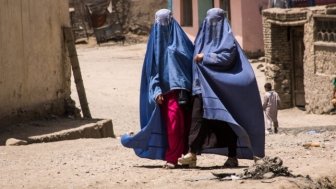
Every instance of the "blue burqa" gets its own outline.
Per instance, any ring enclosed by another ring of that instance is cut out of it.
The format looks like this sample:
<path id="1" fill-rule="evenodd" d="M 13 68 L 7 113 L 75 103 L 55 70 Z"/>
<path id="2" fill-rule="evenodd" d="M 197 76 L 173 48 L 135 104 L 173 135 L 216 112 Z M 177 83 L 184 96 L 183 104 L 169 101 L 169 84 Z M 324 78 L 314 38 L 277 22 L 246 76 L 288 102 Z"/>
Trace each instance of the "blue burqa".
<path id="1" fill-rule="evenodd" d="M 164 160 L 167 141 L 166 129 L 162 119 L 159 106 L 154 101 L 159 94 L 163 94 L 175 89 L 183 89 L 191 91 L 192 83 L 192 59 L 194 47 L 192 43 L 179 25 L 174 19 L 170 11 L 166 9 L 161 9 L 156 14 L 156 19 L 151 31 L 147 45 L 147 49 L 143 66 L 142 71 L 140 90 L 140 121 L 141 131 L 134 135 L 122 135 L 121 142 L 125 147 L 132 148 L 139 157 L 153 159 L 159 159 Z"/>
<path id="2" fill-rule="evenodd" d="M 251 159 L 255 156 L 264 157 L 264 149 L 265 137 L 263 112 L 260 97 L 254 72 L 249 62 L 244 53 L 232 34 L 231 29 L 224 15 L 224 11 L 218 8 L 214 8 L 209 10 L 195 40 L 195 50 L 194 55 L 204 53 L 203 61 L 197 64 L 193 63 L 193 94 L 202 94 L 204 112 L 203 117 L 207 119 L 219 120 L 227 122 L 238 136 L 237 147 L 237 158 Z M 227 155 L 228 153 L 227 148 L 214 148 L 203 150 L 203 153 L 213 153 Z"/>

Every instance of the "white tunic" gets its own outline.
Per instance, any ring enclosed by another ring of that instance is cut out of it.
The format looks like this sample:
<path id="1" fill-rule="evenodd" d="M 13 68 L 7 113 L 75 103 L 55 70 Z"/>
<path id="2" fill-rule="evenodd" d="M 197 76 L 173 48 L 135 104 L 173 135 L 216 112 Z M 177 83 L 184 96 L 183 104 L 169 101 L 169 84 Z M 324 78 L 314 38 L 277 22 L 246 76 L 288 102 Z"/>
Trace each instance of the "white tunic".
<path id="1" fill-rule="evenodd" d="M 263 109 L 265 113 L 266 118 L 270 121 L 274 123 L 274 122 L 278 122 L 277 117 L 278 107 L 279 109 L 280 103 L 280 98 L 276 91 L 267 91 L 264 96 L 263 105 Z"/>

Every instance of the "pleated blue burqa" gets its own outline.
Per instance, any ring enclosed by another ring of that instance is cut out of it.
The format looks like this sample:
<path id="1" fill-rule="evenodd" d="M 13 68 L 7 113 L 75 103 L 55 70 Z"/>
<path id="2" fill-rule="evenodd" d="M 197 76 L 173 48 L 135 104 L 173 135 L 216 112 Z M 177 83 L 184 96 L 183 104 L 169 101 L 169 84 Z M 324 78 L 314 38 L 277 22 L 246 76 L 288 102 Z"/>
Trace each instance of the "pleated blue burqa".
<path id="1" fill-rule="evenodd" d="M 200 53 L 204 53 L 203 62 L 193 64 L 193 94 L 202 94 L 204 114 L 202 118 L 224 121 L 228 123 L 238 137 L 237 146 L 237 158 L 251 159 L 255 156 L 264 157 L 265 132 L 264 127 L 264 119 L 260 96 L 254 72 L 250 64 L 243 51 L 235 39 L 222 9 L 214 8 L 209 10 L 195 40 L 195 47 L 194 56 Z M 228 151 L 227 148 L 212 148 L 203 150 L 203 153 L 213 153 L 227 155 Z"/>
<path id="2" fill-rule="evenodd" d="M 141 131 L 134 135 L 130 135 L 126 134 L 121 137 L 121 142 L 123 146 L 134 149 L 135 153 L 141 158 L 158 159 L 164 160 L 165 156 L 165 151 L 167 147 L 167 140 L 166 129 L 161 114 L 159 106 L 155 102 L 156 97 L 160 94 L 164 94 L 175 89 L 183 89 L 191 91 L 192 85 L 192 59 L 194 47 L 192 43 L 179 25 L 172 16 L 171 11 L 166 9 L 162 9 L 156 12 L 155 22 L 151 30 L 147 46 L 145 58 L 143 65 L 142 72 L 140 90 L 140 123 Z"/>

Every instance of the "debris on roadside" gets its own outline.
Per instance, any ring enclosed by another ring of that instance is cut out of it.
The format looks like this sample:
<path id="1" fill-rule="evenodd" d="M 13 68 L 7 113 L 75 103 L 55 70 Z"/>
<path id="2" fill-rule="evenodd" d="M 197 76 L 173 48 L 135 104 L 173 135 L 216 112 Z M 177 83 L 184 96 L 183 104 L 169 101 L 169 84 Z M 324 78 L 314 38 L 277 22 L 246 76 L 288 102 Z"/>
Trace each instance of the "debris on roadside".
<path id="1" fill-rule="evenodd" d="M 310 142 L 303 144 L 303 147 L 307 148 L 314 147 L 321 147 L 321 144 L 318 142 Z"/>
<path id="2" fill-rule="evenodd" d="M 264 65 L 263 64 L 259 64 L 257 67 L 257 69 L 259 69 L 264 68 Z"/>
<path id="3" fill-rule="evenodd" d="M 6 144 L 4 145 L 9 146 L 14 146 L 27 145 L 28 143 L 27 141 L 13 138 L 10 138 L 6 140 Z"/>
<path id="4" fill-rule="evenodd" d="M 226 173 L 221 174 L 215 173 L 211 173 L 215 176 L 221 180 L 229 180 L 250 179 L 270 179 L 278 176 L 293 177 L 299 177 L 299 175 L 293 175 L 288 169 L 288 167 L 283 166 L 283 162 L 281 158 L 277 157 L 272 158 L 267 156 L 261 159 L 257 160 L 256 160 L 254 164 L 246 169 L 243 170 L 245 171 L 241 174 L 235 175 L 229 175 Z"/>
<path id="5" fill-rule="evenodd" d="M 305 132 L 310 135 L 311 135 L 319 134 L 319 132 L 315 130 L 312 130 Z"/>

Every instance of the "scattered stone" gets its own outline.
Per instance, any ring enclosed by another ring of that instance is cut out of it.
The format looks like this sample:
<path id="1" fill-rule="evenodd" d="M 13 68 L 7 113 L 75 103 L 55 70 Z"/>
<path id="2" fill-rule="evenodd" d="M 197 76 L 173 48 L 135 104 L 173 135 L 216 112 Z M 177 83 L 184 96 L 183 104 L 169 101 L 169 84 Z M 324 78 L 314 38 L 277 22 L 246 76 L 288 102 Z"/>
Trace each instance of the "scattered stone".
<path id="1" fill-rule="evenodd" d="M 275 176 L 273 172 L 268 172 L 264 174 L 263 177 L 265 179 L 270 179 L 274 177 Z"/>
<path id="2" fill-rule="evenodd" d="M 272 180 L 268 181 L 260 181 L 263 183 L 271 183 L 275 182 L 275 180 Z"/>
<path id="3" fill-rule="evenodd" d="M 320 132 L 313 130 L 309 130 L 311 131 L 306 132 L 307 134 L 312 135 L 318 134 Z"/>
<path id="4" fill-rule="evenodd" d="M 263 64 L 259 64 L 257 67 L 257 69 L 263 68 L 265 66 Z"/>
<path id="5" fill-rule="evenodd" d="M 27 145 L 28 143 L 28 142 L 24 140 L 21 140 L 13 138 L 10 138 L 6 140 L 6 146 L 12 146 Z"/>
<path id="6" fill-rule="evenodd" d="M 266 58 L 265 57 L 261 57 L 257 60 L 264 62 L 265 62 Z"/>
<path id="7" fill-rule="evenodd" d="M 333 179 L 328 177 L 323 177 L 325 178 L 320 178 L 317 182 L 317 188 L 333 189 L 335 188 L 336 184 L 336 178 Z"/>
<path id="8" fill-rule="evenodd" d="M 307 148 L 314 147 L 321 147 L 320 143 L 318 142 L 311 142 L 303 144 L 303 147 Z"/>

